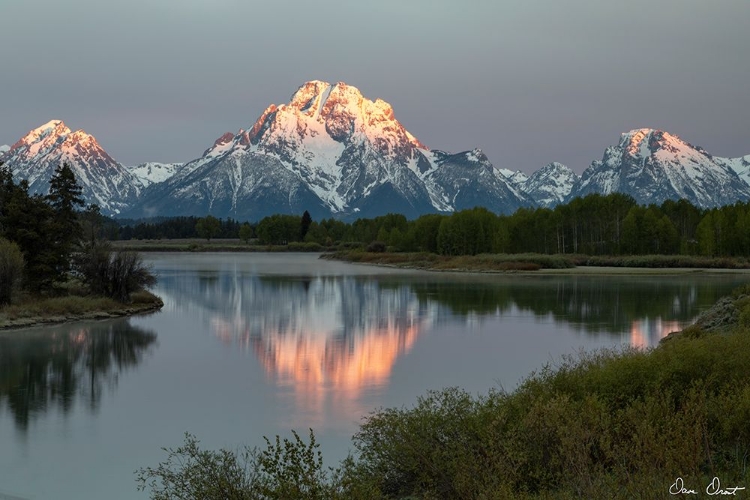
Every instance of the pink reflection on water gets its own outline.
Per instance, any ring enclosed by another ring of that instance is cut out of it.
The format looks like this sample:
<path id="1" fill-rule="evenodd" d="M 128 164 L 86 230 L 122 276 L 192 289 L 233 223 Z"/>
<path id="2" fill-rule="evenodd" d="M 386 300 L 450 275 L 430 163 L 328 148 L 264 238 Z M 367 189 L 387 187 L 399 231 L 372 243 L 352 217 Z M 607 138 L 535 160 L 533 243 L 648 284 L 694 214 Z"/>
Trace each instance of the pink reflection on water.
<path id="1" fill-rule="evenodd" d="M 411 314 L 403 316 L 385 318 L 361 324 L 354 330 L 343 336 L 335 323 L 325 327 L 311 320 L 309 330 L 299 323 L 282 327 L 277 323 L 260 334 L 251 334 L 252 327 L 241 317 L 230 321 L 216 317 L 211 320 L 212 333 L 224 344 L 236 346 L 243 350 L 251 350 L 257 357 L 269 378 L 281 391 L 282 397 L 290 397 L 295 411 L 287 416 L 287 424 L 293 428 L 306 427 L 322 428 L 346 420 L 354 422 L 372 409 L 372 403 L 364 401 L 368 395 L 380 393 L 386 388 L 396 360 L 410 351 L 428 320 Z"/>
<path id="2" fill-rule="evenodd" d="M 675 321 L 664 321 L 660 318 L 652 320 L 647 318 L 633 321 L 630 334 L 630 346 L 642 349 L 656 346 L 662 338 L 666 337 L 669 333 L 681 330 L 688 325 Z"/>

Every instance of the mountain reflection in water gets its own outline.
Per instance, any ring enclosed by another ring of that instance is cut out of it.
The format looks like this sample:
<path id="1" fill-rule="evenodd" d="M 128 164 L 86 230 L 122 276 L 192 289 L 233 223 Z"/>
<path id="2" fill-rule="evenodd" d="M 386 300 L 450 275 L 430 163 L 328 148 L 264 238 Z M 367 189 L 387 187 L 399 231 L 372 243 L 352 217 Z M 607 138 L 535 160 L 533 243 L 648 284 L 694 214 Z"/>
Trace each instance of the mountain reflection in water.
<path id="1" fill-rule="evenodd" d="M 98 410 L 104 388 L 116 387 L 119 374 L 129 368 L 137 366 L 156 341 L 156 334 L 133 326 L 125 319 L 98 323 L 65 325 L 36 329 L 29 329 L 17 332 L 0 333 L 0 410 L 5 406 L 10 410 L 19 429 L 26 430 L 35 417 L 56 408 L 65 413 L 70 412 L 78 399 L 93 412 Z"/>
<path id="2" fill-rule="evenodd" d="M 427 334 L 437 326 L 450 324 L 470 331 L 469 325 L 497 320 L 506 315 L 530 314 L 541 319 L 569 325 L 586 335 L 615 337 L 640 349 L 655 346 L 662 337 L 689 324 L 700 304 L 711 305 L 722 292 L 713 282 L 687 277 L 597 277 L 583 276 L 461 279 L 442 279 L 433 277 L 291 276 L 266 276 L 253 273 L 213 272 L 190 278 L 176 274 L 167 289 L 179 291 L 174 302 L 186 308 L 202 308 L 211 332 L 223 343 L 254 354 L 264 367 L 267 377 L 285 394 L 293 398 L 296 409 L 304 412 L 305 425 L 318 424 L 325 419 L 324 408 L 336 408 L 346 414 L 366 414 L 367 407 L 358 408 L 358 401 L 368 389 L 385 387 L 397 361 L 412 349 L 419 336 Z"/>
<path id="3" fill-rule="evenodd" d="M 254 352 L 268 375 L 280 389 L 289 389 L 297 408 L 306 410 L 305 420 L 319 425 L 325 419 L 324 408 L 334 407 L 349 414 L 367 412 L 365 408 L 355 409 L 364 389 L 386 386 L 396 360 L 410 350 L 421 331 L 430 327 L 436 309 L 420 302 L 408 287 L 383 288 L 375 281 L 346 278 L 316 278 L 292 280 L 254 280 L 245 288 L 242 300 L 229 301 L 239 308 L 231 321 L 220 313 L 210 319 L 212 333 L 223 342 Z"/>

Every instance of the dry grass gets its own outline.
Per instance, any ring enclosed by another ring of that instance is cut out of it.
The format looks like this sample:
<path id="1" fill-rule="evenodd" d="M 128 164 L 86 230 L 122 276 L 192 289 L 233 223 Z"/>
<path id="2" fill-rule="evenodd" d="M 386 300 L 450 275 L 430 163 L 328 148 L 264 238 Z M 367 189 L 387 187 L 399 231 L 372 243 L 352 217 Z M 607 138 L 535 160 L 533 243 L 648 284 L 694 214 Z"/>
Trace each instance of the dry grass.
<path id="1" fill-rule="evenodd" d="M 428 253 L 380 253 L 356 251 L 343 251 L 327 255 L 326 258 L 351 262 L 363 263 L 429 270 L 487 272 L 535 271 L 541 269 L 562 269 L 575 267 L 572 260 L 562 256 L 534 254 L 485 254 L 473 256 L 447 256 Z"/>
<path id="2" fill-rule="evenodd" d="M 163 305 L 161 299 L 155 295 L 145 290 L 133 294 L 131 303 L 126 304 L 118 302 L 112 299 L 103 297 L 72 295 L 60 297 L 22 297 L 16 302 L 0 308 L 0 328 L 5 328 L 17 326 L 28 326 L 38 323 L 44 323 L 96 317 L 118 316 L 156 309 Z"/>

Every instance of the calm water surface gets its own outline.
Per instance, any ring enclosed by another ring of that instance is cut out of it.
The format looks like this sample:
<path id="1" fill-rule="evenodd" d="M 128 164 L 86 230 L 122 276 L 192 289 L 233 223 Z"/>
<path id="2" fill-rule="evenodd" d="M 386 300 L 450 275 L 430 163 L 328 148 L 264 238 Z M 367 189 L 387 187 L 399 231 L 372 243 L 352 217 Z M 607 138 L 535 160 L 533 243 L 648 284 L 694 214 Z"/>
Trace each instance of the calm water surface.
<path id="1" fill-rule="evenodd" d="M 428 390 L 455 385 L 479 394 L 493 387 L 513 388 L 530 372 L 579 350 L 626 345 L 653 346 L 667 333 L 688 324 L 702 310 L 750 276 L 693 274 L 667 277 L 520 276 L 431 274 L 321 261 L 309 254 L 148 254 L 159 280 L 155 291 L 165 300 L 164 310 L 150 316 L 4 332 L 0 332 L 0 498 L 115 499 L 148 498 L 137 491 L 133 473 L 138 467 L 155 465 L 166 456 L 159 448 L 179 446 L 188 430 L 210 448 L 263 444 L 262 437 L 314 429 L 331 466 L 347 454 L 351 437 L 362 417 L 378 407 L 409 405 Z"/>

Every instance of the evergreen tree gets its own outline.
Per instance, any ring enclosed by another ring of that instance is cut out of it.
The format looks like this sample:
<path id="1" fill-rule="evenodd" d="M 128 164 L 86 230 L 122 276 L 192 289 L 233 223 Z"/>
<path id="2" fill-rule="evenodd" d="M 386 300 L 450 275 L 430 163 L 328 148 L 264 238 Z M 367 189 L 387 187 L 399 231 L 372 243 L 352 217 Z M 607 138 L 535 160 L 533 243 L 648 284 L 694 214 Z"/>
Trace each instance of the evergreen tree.
<path id="1" fill-rule="evenodd" d="M 309 230 L 310 226 L 312 222 L 312 218 L 306 209 L 301 219 L 300 230 L 300 234 L 299 241 L 304 241 L 306 235 Z"/>
<path id="2" fill-rule="evenodd" d="M 57 167 L 53 176 L 50 181 L 50 191 L 46 198 L 54 213 L 50 226 L 50 230 L 47 236 L 50 239 L 55 252 L 55 280 L 60 281 L 64 280 L 66 275 L 70 268 L 71 255 L 74 244 L 78 243 L 82 235 L 82 228 L 79 223 L 77 211 L 85 205 L 82 196 L 82 189 L 78 183 L 72 170 L 67 163 Z"/>
<path id="3" fill-rule="evenodd" d="M 58 260 L 56 247 L 49 237 L 51 231 L 50 227 L 53 217 L 53 211 L 42 196 L 30 196 L 28 192 L 28 182 L 24 180 L 17 185 L 11 185 L 9 190 L 4 195 L 0 225 L 6 238 L 16 243 L 23 253 L 25 262 L 24 273 L 24 286 L 32 291 L 38 292 L 49 288 L 56 277 Z"/>

